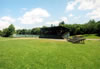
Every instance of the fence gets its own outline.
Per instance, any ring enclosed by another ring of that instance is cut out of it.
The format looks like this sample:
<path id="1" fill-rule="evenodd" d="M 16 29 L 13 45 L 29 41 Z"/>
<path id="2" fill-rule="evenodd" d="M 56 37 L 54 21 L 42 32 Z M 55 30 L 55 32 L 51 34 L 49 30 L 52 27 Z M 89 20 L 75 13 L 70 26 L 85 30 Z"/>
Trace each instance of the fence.
<path id="1" fill-rule="evenodd" d="M 12 36 L 17 38 L 18 37 L 28 37 L 39 38 L 39 35 L 22 35 L 15 34 Z"/>

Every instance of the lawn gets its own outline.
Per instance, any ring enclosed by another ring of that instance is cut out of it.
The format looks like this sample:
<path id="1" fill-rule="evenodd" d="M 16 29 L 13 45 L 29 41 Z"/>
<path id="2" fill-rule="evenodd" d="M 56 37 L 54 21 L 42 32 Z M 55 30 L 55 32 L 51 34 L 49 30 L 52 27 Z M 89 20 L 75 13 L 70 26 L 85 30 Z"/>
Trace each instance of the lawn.
<path id="1" fill-rule="evenodd" d="M 87 39 L 100 39 L 100 36 L 98 36 L 95 34 L 86 34 L 82 35 L 79 35 L 85 37 Z M 70 36 L 71 39 L 73 36 Z"/>
<path id="2" fill-rule="evenodd" d="M 59 41 L 44 39 L 22 39 L 6 38 L 0 38 L 0 69 L 100 69 L 100 41 L 98 40 L 94 40 L 88 41 L 90 40 L 85 41 L 85 44 L 74 44 L 67 42 L 63 41 Z"/>
<path id="3" fill-rule="evenodd" d="M 86 37 L 88 39 L 100 39 L 100 36 L 98 36 L 95 34 L 86 34 L 82 36 Z"/>

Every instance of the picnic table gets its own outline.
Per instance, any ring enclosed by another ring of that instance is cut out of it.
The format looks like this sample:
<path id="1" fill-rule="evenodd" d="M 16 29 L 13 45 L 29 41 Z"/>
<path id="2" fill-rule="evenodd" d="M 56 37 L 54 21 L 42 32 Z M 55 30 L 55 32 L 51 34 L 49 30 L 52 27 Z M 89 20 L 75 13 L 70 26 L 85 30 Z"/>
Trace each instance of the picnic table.
<path id="1" fill-rule="evenodd" d="M 85 38 L 83 37 L 74 36 L 71 38 L 67 38 L 67 41 L 74 43 L 84 43 Z"/>

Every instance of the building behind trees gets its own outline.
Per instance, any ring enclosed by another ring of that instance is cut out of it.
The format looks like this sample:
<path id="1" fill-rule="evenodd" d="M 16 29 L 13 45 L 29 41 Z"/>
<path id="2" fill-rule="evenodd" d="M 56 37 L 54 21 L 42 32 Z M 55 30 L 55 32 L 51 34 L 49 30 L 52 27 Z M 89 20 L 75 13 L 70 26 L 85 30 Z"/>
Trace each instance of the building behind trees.
<path id="1" fill-rule="evenodd" d="M 64 34 L 70 31 L 68 30 L 70 29 L 60 26 L 55 26 L 57 27 L 53 27 L 41 28 L 40 33 L 40 38 L 53 38 L 62 39 Z"/>

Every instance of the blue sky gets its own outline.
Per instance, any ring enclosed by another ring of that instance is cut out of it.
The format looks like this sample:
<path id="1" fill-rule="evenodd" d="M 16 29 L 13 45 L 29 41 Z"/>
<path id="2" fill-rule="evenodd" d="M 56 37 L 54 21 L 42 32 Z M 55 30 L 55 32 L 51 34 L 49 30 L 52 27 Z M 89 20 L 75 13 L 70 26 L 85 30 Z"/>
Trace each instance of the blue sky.
<path id="1" fill-rule="evenodd" d="M 0 0 L 0 29 L 2 29 L 7 27 L 11 24 L 14 24 L 16 28 L 16 29 L 25 28 L 29 28 L 40 27 L 45 25 L 46 26 L 50 26 L 51 24 L 55 25 L 55 26 L 59 24 L 60 21 L 65 21 L 66 24 L 73 24 L 77 23 L 81 24 L 85 23 L 91 19 L 95 19 L 96 21 L 100 20 L 100 1 L 98 0 Z"/>

